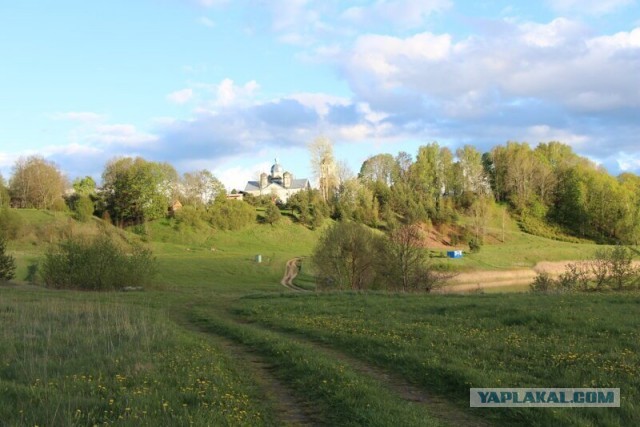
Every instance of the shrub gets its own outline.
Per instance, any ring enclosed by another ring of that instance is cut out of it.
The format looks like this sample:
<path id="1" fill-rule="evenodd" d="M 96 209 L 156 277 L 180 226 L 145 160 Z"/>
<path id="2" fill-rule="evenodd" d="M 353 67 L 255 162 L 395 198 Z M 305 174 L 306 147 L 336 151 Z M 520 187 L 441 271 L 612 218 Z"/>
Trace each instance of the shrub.
<path id="1" fill-rule="evenodd" d="M 280 210 L 275 203 L 271 203 L 266 207 L 265 212 L 265 221 L 270 224 L 272 225 L 277 222 L 281 219 L 281 214 Z"/>
<path id="2" fill-rule="evenodd" d="M 115 290 L 130 286 L 142 286 L 148 284 L 155 272 L 155 261 L 150 250 L 135 245 L 126 247 L 118 244 L 109 236 L 104 233 L 91 239 L 68 239 L 51 248 L 45 256 L 42 266 L 42 277 L 46 286 L 54 288 L 62 288 L 88 290 Z"/>
<path id="3" fill-rule="evenodd" d="M 0 281 L 9 280 L 15 277 L 16 263 L 14 257 L 5 253 L 6 249 L 6 241 L 4 237 L 0 236 Z"/>
<path id="4" fill-rule="evenodd" d="M 23 224 L 24 224 L 22 217 L 13 210 L 5 207 L 0 209 L 0 237 L 3 237 L 9 240 L 15 239 L 21 236 L 24 230 Z"/>
<path id="5" fill-rule="evenodd" d="M 89 196 L 79 196 L 72 199 L 71 203 L 71 207 L 74 213 L 74 216 L 78 221 L 85 222 L 89 221 L 93 215 L 95 206 L 93 202 Z"/>
<path id="6" fill-rule="evenodd" d="M 209 221 L 214 228 L 225 230 L 237 230 L 248 226 L 256 221 L 256 212 L 254 207 L 242 201 L 230 200 L 217 200 L 209 210 Z"/>
<path id="7" fill-rule="evenodd" d="M 481 248 L 481 244 L 480 243 L 477 239 L 473 238 L 470 240 L 469 241 L 469 248 L 471 253 L 475 253 L 479 252 Z"/>
<path id="8" fill-rule="evenodd" d="M 556 289 L 557 285 L 555 281 L 551 277 L 548 273 L 544 272 L 540 272 L 542 273 L 538 273 L 534 280 L 530 285 L 530 291 L 537 293 L 547 293 L 551 291 Z"/>

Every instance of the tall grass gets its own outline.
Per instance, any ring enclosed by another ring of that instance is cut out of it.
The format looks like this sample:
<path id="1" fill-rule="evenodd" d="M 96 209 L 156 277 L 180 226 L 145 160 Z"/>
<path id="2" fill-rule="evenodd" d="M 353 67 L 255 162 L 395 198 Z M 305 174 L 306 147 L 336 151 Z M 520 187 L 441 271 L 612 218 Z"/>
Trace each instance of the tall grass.
<path id="1" fill-rule="evenodd" d="M 38 295 L 3 290 L 0 294 L 0 387 L 0 419 L 4 425 L 152 425 L 275 425 L 273 414 L 262 402 L 264 397 L 256 393 L 247 374 L 243 373 L 224 352 L 200 337 L 186 332 L 166 318 L 161 311 L 138 306 L 106 301 L 90 301 L 64 294 L 45 293 Z"/>

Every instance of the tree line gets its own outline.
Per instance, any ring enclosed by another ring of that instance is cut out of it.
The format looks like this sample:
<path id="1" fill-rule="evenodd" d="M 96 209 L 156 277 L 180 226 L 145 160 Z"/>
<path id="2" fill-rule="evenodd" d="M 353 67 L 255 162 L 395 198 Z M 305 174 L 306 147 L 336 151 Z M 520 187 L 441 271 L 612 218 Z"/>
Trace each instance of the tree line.
<path id="1" fill-rule="evenodd" d="M 364 161 L 357 176 L 350 175 L 334 160 L 329 142 L 319 139 L 312 145 L 321 192 L 333 218 L 351 220 L 372 226 L 393 228 L 395 223 L 410 224 L 418 222 L 453 223 L 462 215 L 471 217 L 474 237 L 482 243 L 488 214 L 495 203 L 506 205 L 525 231 L 547 237 L 563 239 L 589 239 L 604 243 L 638 244 L 640 237 L 640 176 L 625 172 L 616 178 L 590 160 L 574 153 L 571 147 L 559 142 L 540 143 L 534 149 L 527 143 L 511 142 L 493 147 L 489 152 L 481 153 L 469 144 L 454 151 L 435 142 L 420 147 L 415 157 L 403 151 L 394 156 L 388 153 L 375 155 Z"/>
<path id="2" fill-rule="evenodd" d="M 482 243 L 488 215 L 495 203 L 506 205 L 525 231 L 553 238 L 579 238 L 611 243 L 637 244 L 640 239 L 640 177 L 627 172 L 615 177 L 588 159 L 575 154 L 571 147 L 559 142 L 540 143 L 535 148 L 526 143 L 509 142 L 482 153 L 469 144 L 454 151 L 435 142 L 420 146 L 415 156 L 406 152 L 378 154 L 365 160 L 356 175 L 334 157 L 331 140 L 319 138 L 310 144 L 310 160 L 319 188 L 292 196 L 281 208 L 290 210 L 301 223 L 315 228 L 327 218 L 351 220 L 375 228 L 391 230 L 399 225 L 429 222 L 436 224 L 456 223 L 462 214 L 471 218 L 470 234 L 478 245 Z M 178 200 L 187 208 L 182 215 L 184 221 L 204 220 L 217 227 L 234 229 L 239 225 L 227 220 L 229 216 L 250 218 L 249 210 L 226 200 L 224 186 L 210 171 L 202 170 L 180 174 L 168 163 L 128 157 L 112 159 L 105 165 L 99 189 L 91 177 L 79 178 L 69 185 L 63 172 L 53 163 L 39 156 L 17 159 L 7 184 L 0 176 L 0 204 L 22 208 L 57 209 L 71 208 L 80 220 L 95 215 L 107 218 L 117 225 L 140 224 L 166 216 L 171 202 Z M 245 205 L 265 204 L 264 200 L 247 197 Z"/>

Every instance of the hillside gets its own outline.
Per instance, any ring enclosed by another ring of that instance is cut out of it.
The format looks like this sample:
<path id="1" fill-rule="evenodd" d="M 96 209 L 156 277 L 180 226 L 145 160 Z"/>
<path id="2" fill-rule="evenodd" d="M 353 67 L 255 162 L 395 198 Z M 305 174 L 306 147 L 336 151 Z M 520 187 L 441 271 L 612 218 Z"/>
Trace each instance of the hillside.
<path id="1" fill-rule="evenodd" d="M 280 283 L 287 259 L 309 255 L 320 233 L 285 219 L 276 225 L 256 224 L 235 232 L 185 227 L 164 219 L 130 231 L 114 228 L 97 219 L 80 224 L 65 214 L 31 210 L 14 211 L 21 224 L 8 249 L 18 258 L 18 280 L 0 286 L 0 390 L 0 419 L 11 425 L 43 425 L 54 420 L 65 425 L 119 424 L 124 425 L 233 425 L 256 426 L 297 425 L 460 425 L 464 426 L 519 425 L 638 424 L 640 414 L 630 402 L 637 387 L 637 294 L 543 296 L 526 294 L 504 295 L 407 295 L 351 292 L 319 294 L 287 290 Z M 46 289 L 25 284 L 38 279 L 34 267 L 49 245 L 66 236 L 97 233 L 102 227 L 122 239 L 146 242 L 157 257 L 159 269 L 155 285 L 140 292 L 83 292 Z M 531 410 L 470 410 L 467 399 L 469 384 L 484 386 L 618 386 L 624 389 L 622 410 L 608 413 L 576 409 L 542 413 Z M 432 258 L 454 270 L 472 271 L 475 278 L 532 265 L 543 259 L 575 259 L 590 253 L 594 245 L 572 244 L 522 234 L 512 222 L 503 243 L 492 237 L 478 252 L 457 260 Z M 313 287 L 313 278 L 303 266 L 302 286 Z M 433 230 L 430 238 L 444 240 L 447 230 Z M 585 342 L 598 346 L 597 354 Z M 587 318 L 576 315 L 587 310 Z"/>

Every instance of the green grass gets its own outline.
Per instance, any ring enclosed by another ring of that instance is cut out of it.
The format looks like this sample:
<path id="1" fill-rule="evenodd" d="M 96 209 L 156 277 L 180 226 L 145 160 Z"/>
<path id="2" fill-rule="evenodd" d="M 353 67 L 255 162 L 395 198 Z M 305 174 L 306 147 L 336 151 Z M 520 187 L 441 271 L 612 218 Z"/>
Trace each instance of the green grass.
<path id="1" fill-rule="evenodd" d="M 236 306 L 237 312 L 248 320 L 270 328 L 320 340 L 356 357 L 398 373 L 410 381 L 458 402 L 461 408 L 468 406 L 469 387 L 620 387 L 623 406 L 619 409 L 602 408 L 541 410 L 537 409 L 484 409 L 483 413 L 498 422 L 507 424 L 517 422 L 525 425 L 640 425 L 640 322 L 640 295 L 620 295 L 602 294 L 551 296 L 525 295 L 412 296 L 345 294 L 297 295 L 286 298 L 265 296 L 244 298 Z"/>
<path id="2" fill-rule="evenodd" d="M 258 329 L 220 318 L 218 311 L 204 308 L 196 308 L 190 312 L 191 321 L 205 330 L 224 335 L 262 354 L 275 368 L 276 374 L 313 403 L 312 411 L 316 413 L 319 421 L 326 425 L 407 426 L 434 426 L 444 425 L 432 417 L 424 407 L 404 401 L 389 391 L 377 381 L 354 372 L 349 366 L 320 352 L 312 345 L 301 343 L 277 333 Z"/>
<path id="3" fill-rule="evenodd" d="M 638 295 L 607 294 L 538 296 L 525 294 L 472 294 L 460 296 L 357 294 L 293 295 L 279 285 L 288 259 L 310 255 L 319 233 L 284 218 L 273 226 L 259 223 L 235 232 L 176 228 L 173 220 L 150 223 L 145 237 L 122 232 L 127 239 L 146 239 L 158 260 L 156 284 L 138 293 L 104 293 L 52 291 L 25 284 L 31 279 L 39 280 L 32 270 L 52 242 L 71 233 L 96 233 L 100 219 L 81 225 L 65 214 L 31 210 L 18 210 L 28 228 L 8 246 L 18 263 L 17 279 L 11 286 L 0 285 L 0 425 L 88 425 L 97 424 L 146 425 L 268 425 L 284 422 L 268 397 L 272 391 L 251 381 L 251 368 L 220 340 L 230 340 L 273 366 L 273 375 L 310 405 L 317 406 L 316 421 L 320 424 L 379 425 L 438 424 L 427 409 L 406 402 L 374 378 L 359 373 L 322 351 L 317 340 L 364 363 L 399 375 L 429 393 L 440 394 L 467 413 L 469 386 L 610 386 L 622 389 L 623 407 L 619 409 L 482 410 L 471 411 L 503 425 L 640 425 L 638 339 L 640 304 Z M 458 260 L 434 259 L 459 270 L 526 268 L 540 261 L 572 260 L 592 256 L 596 245 L 566 243 L 523 234 L 511 222 L 506 229 L 506 244 L 484 245 L 480 252 Z M 314 289 L 313 273 L 306 261 L 295 283 L 307 289 Z M 496 223 L 489 232 L 499 233 Z M 263 263 L 254 259 L 260 253 Z"/>
<path id="4" fill-rule="evenodd" d="M 4 288 L 0 294 L 0 395 L 0 419 L 3 425 L 190 425 L 276 425 L 274 414 L 262 403 L 265 397 L 252 384 L 252 378 L 241 370 L 230 356 L 205 339 L 188 332 L 169 320 L 162 311 L 146 307 L 138 301 L 127 301 L 121 293 L 114 298 L 107 295 L 15 290 Z M 137 299 L 135 294 L 125 296 Z"/>

